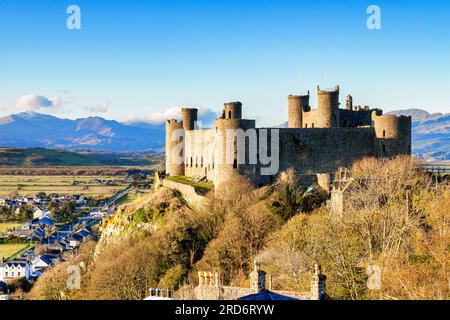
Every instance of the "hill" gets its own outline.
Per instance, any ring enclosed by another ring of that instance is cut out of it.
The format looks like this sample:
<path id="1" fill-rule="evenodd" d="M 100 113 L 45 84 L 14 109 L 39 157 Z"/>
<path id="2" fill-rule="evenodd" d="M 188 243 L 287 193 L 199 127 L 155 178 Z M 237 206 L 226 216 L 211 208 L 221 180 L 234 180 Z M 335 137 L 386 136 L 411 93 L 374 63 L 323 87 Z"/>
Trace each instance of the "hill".
<path id="1" fill-rule="evenodd" d="M 52 149 L 34 148 L 23 149 L 17 148 L 0 148 L 0 167 L 58 167 L 81 166 L 87 167 L 90 166 L 138 166 L 149 165 L 152 163 L 149 156 L 141 155 L 140 157 L 136 155 L 105 153 L 95 154 L 97 153 L 84 154 L 61 150 Z"/>

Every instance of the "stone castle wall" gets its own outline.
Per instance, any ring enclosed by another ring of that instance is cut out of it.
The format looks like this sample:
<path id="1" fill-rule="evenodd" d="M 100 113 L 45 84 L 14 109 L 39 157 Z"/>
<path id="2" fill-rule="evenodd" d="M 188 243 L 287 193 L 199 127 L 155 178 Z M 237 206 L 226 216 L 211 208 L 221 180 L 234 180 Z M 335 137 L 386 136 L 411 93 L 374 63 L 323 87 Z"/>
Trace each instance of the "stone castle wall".
<path id="1" fill-rule="evenodd" d="M 411 117 L 383 116 L 381 110 L 367 107 L 353 106 L 353 97 L 347 96 L 346 109 L 339 109 L 339 86 L 330 91 L 317 90 L 318 98 L 318 109 L 312 109 L 309 105 L 309 95 L 288 97 L 288 110 L 289 128 L 279 128 L 279 172 L 292 167 L 300 174 L 309 175 L 322 174 L 319 183 L 326 189 L 328 176 L 322 175 L 336 172 L 336 168 L 349 166 L 355 161 L 367 156 L 388 157 L 411 153 Z M 255 128 L 255 121 L 242 119 L 242 104 L 238 102 L 225 103 L 222 116 L 216 120 L 213 128 L 205 130 L 194 130 L 197 117 L 197 109 L 183 109 L 183 121 L 169 120 L 166 124 L 166 174 L 171 175 L 184 175 L 194 177 L 205 177 L 219 188 L 236 175 L 247 176 L 254 185 L 264 185 L 274 181 L 275 176 L 261 176 L 261 164 L 249 164 L 248 145 L 249 139 L 246 139 L 246 163 L 242 164 L 237 162 L 236 138 L 232 137 L 227 142 L 227 130 L 243 130 L 254 129 L 258 138 L 260 129 Z M 183 164 L 173 163 L 171 156 L 178 141 L 171 141 L 168 136 L 180 128 L 184 128 L 183 143 L 184 149 Z M 227 148 L 234 143 L 234 161 L 225 158 Z M 268 141 L 270 150 L 270 137 Z"/>

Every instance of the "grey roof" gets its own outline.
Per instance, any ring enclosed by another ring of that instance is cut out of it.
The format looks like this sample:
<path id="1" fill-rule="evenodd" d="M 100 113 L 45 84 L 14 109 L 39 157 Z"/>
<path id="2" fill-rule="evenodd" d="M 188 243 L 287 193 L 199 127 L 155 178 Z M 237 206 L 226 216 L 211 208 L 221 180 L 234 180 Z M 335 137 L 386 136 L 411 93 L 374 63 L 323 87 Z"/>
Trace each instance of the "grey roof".
<path id="1" fill-rule="evenodd" d="M 8 265 L 9 266 L 19 266 L 26 267 L 29 263 L 27 261 L 19 260 L 15 260 L 13 261 L 9 261 L 3 262 L 0 266 L 4 266 Z"/>
<path id="2" fill-rule="evenodd" d="M 258 300 L 262 301 L 281 300 L 299 300 L 297 299 L 292 297 L 286 296 L 272 292 L 273 291 L 264 290 L 262 292 L 241 297 L 237 300 Z"/>

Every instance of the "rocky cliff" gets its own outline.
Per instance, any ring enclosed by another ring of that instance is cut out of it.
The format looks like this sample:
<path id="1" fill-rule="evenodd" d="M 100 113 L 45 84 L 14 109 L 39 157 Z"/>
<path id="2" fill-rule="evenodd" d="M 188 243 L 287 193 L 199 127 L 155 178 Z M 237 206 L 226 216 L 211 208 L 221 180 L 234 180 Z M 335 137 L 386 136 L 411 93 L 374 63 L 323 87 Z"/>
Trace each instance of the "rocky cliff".
<path id="1" fill-rule="evenodd" d="M 106 246 L 126 241 L 131 241 L 136 238 L 140 238 L 145 237 L 159 229 L 164 222 L 167 214 L 180 209 L 185 205 L 183 200 L 172 190 L 166 188 L 162 188 L 157 191 L 151 191 L 149 195 L 138 201 L 119 206 L 115 213 L 104 220 L 102 227 L 102 234 L 96 247 L 95 254 L 99 254 Z"/>

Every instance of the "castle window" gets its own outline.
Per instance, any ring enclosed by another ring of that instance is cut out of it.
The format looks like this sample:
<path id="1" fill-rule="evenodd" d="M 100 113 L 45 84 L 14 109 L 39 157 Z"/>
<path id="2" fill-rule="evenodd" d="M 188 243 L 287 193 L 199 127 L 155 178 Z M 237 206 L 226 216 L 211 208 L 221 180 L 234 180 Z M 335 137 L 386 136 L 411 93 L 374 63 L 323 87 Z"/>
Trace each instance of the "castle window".
<path id="1" fill-rule="evenodd" d="M 313 122 L 311 127 L 314 128 L 314 124 Z"/>
<path id="2" fill-rule="evenodd" d="M 305 128 L 308 128 L 308 124 L 306 122 L 305 124 Z"/>
<path id="3" fill-rule="evenodd" d="M 384 145 L 382 145 L 383 153 L 386 153 L 386 146 Z"/>
<path id="4" fill-rule="evenodd" d="M 411 154 L 411 145 L 408 145 L 408 153 Z"/>
<path id="5" fill-rule="evenodd" d="M 229 119 L 231 119 L 232 115 L 232 113 L 233 112 L 229 111 L 228 116 Z"/>
<path id="6" fill-rule="evenodd" d="M 237 159 L 234 159 L 233 166 L 234 169 L 237 169 Z"/>
<path id="7" fill-rule="evenodd" d="M 387 137 L 386 136 L 386 130 L 383 130 L 383 138 Z"/>
<path id="8" fill-rule="evenodd" d="M 190 166 L 193 167 L 193 159 L 191 156 L 190 161 Z"/>
<path id="9" fill-rule="evenodd" d="M 195 162 L 196 165 L 196 169 L 198 166 L 198 157 L 196 157 L 196 164 Z"/>

